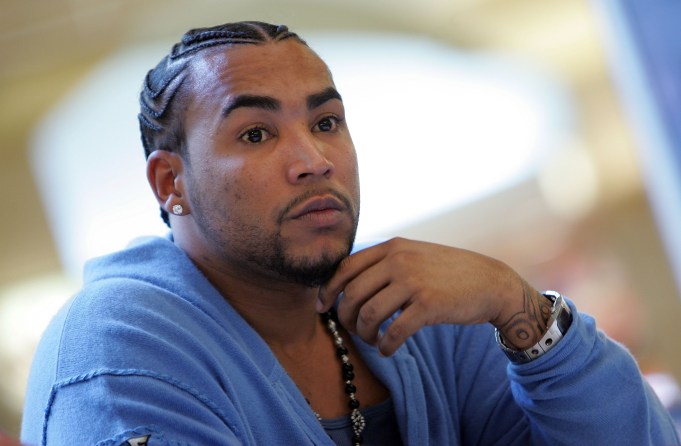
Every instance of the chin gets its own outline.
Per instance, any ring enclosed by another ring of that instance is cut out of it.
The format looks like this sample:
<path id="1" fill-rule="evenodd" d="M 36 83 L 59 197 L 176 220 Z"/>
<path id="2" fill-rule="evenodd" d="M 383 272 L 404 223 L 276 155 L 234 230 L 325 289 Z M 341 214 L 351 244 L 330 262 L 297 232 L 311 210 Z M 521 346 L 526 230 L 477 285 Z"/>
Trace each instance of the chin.
<path id="1" fill-rule="evenodd" d="M 318 287 L 327 281 L 332 277 L 342 260 L 350 254 L 353 242 L 347 238 L 344 242 L 327 240 L 320 243 L 313 243 L 305 245 L 299 250 L 288 249 L 286 253 L 280 250 L 275 269 L 284 277 L 294 282 L 311 287 Z"/>
<path id="2" fill-rule="evenodd" d="M 328 281 L 335 273 L 339 265 L 346 256 L 339 256 L 335 258 L 331 257 L 325 257 L 313 261 L 309 259 L 296 259 L 296 261 L 289 264 L 281 273 L 290 281 L 313 288 L 319 287 Z"/>

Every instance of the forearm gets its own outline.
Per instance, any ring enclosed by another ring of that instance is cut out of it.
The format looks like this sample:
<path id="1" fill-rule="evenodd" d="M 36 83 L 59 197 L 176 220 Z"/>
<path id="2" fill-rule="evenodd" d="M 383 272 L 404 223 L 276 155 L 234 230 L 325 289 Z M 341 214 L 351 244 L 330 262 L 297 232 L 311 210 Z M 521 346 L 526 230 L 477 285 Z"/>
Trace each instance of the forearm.
<path id="1" fill-rule="evenodd" d="M 679 441 L 670 417 L 644 380 L 632 356 L 621 347 L 596 330 L 594 320 L 588 316 L 580 315 L 575 317 L 569 331 L 554 351 L 534 361 L 520 365 L 510 365 L 509 372 L 514 399 L 553 444 L 593 444 L 678 445 Z"/>

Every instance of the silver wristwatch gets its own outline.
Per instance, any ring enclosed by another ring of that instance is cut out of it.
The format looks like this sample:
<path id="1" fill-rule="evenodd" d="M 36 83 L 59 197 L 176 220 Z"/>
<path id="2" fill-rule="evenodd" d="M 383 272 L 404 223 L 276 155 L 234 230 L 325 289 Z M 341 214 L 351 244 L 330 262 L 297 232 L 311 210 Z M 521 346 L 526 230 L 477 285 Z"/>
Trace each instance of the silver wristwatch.
<path id="1" fill-rule="evenodd" d="M 495 332 L 497 342 L 511 361 L 515 363 L 527 363 L 543 355 L 556 345 L 559 340 L 565 335 L 572 322 L 572 314 L 570 309 L 561 295 L 554 291 L 545 291 L 541 293 L 553 302 L 552 311 L 551 315 L 547 323 L 548 329 L 540 341 L 526 350 L 516 350 L 509 347 L 505 344 L 498 329 Z"/>

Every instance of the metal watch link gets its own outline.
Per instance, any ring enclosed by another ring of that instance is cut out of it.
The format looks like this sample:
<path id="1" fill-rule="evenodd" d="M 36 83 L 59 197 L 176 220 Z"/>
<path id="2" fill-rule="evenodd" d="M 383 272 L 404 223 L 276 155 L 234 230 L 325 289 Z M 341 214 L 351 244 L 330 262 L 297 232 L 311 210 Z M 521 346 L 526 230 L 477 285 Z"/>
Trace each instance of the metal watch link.
<path id="1" fill-rule="evenodd" d="M 516 350 L 509 347 L 505 344 L 498 329 L 495 330 L 496 339 L 498 344 L 511 361 L 518 364 L 527 363 L 543 355 L 556 345 L 559 340 L 565 335 L 572 322 L 572 314 L 570 309 L 562 296 L 558 292 L 552 291 L 545 291 L 541 293 L 553 302 L 552 311 L 551 315 L 547 323 L 548 329 L 542 338 L 533 346 L 524 350 Z"/>

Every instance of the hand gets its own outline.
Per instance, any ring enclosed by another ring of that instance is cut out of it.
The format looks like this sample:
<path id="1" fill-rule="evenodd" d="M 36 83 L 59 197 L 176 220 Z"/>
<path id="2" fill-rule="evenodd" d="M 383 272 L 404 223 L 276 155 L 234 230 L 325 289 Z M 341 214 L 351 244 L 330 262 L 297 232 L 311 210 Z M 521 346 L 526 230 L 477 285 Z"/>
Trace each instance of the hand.
<path id="1" fill-rule="evenodd" d="M 465 250 L 429 243 L 396 238 L 356 253 L 344 259 L 334 276 L 320 290 L 317 311 L 328 311 L 341 291 L 345 293 L 338 306 L 338 317 L 343 326 L 369 343 L 376 344 L 383 355 L 391 355 L 410 336 L 424 326 L 443 323 L 454 324 L 473 324 L 490 322 L 501 330 L 507 344 L 519 348 L 527 348 L 535 343 L 545 331 L 551 304 L 532 288 L 514 271 L 504 263 L 486 256 Z M 379 327 L 398 310 L 403 310 L 381 335 Z M 542 306 L 548 306 L 548 313 Z"/>

